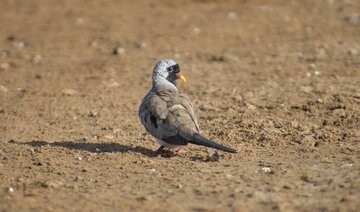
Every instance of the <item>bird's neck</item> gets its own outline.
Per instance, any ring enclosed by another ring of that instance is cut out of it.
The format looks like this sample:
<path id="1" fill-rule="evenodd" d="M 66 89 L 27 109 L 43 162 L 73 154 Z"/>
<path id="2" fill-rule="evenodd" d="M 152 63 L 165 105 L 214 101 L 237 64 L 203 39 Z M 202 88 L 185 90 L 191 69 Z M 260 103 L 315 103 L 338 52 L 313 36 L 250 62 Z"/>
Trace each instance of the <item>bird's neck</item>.
<path id="1" fill-rule="evenodd" d="M 164 90 L 168 90 L 174 92 L 178 92 L 178 90 L 175 84 L 170 82 L 166 79 L 162 77 L 158 76 L 153 76 L 153 84 L 152 88 L 156 91 Z"/>

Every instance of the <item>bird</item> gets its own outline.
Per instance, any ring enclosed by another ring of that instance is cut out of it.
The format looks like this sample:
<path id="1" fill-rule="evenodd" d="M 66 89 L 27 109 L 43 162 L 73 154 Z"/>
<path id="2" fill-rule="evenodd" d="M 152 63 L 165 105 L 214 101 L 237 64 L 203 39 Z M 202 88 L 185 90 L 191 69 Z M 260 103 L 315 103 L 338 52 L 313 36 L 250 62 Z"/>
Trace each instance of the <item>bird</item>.
<path id="1" fill-rule="evenodd" d="M 184 94 L 180 92 L 176 85 L 176 81 L 179 79 L 186 82 L 186 79 L 182 73 L 179 66 L 174 60 L 168 59 L 162 59 L 156 63 L 153 69 L 152 80 L 152 87 L 143 98 L 139 108 L 139 117 L 142 124 L 145 128 L 147 132 L 151 134 L 159 142 L 160 148 L 155 152 L 160 152 L 165 148 L 173 149 L 174 148 L 180 148 L 190 143 L 193 144 L 212 148 L 231 153 L 236 153 L 235 149 L 225 146 L 208 139 L 199 133 L 200 131 L 197 119 L 194 112 L 194 106 L 188 97 Z"/>

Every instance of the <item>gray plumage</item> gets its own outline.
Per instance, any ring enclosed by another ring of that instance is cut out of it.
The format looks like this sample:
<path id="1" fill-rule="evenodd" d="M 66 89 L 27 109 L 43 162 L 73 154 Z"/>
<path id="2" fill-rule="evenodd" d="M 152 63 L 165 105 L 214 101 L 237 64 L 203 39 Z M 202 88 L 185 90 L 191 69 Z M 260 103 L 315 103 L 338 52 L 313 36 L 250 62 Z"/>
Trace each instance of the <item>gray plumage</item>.
<path id="1" fill-rule="evenodd" d="M 185 95 L 179 92 L 176 86 L 176 80 L 180 78 L 184 80 L 186 79 L 181 75 L 179 65 L 172 60 L 166 59 L 158 62 L 154 67 L 152 79 L 153 80 L 152 87 L 145 97 L 143 99 L 139 109 L 139 115 L 141 122 L 149 133 L 155 137 L 162 147 L 166 147 L 170 148 L 185 145 L 189 143 L 210 147 L 224 151 L 233 153 L 237 152 L 235 150 L 216 143 L 200 135 L 200 132 L 193 106 L 189 98 Z"/>

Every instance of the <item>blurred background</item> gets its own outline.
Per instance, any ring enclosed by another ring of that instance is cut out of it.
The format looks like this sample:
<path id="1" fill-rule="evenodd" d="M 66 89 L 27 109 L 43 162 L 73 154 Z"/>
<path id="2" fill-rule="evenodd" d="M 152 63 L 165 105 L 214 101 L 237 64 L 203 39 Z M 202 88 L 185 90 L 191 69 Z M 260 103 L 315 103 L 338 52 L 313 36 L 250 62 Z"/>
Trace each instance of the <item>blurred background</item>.
<path id="1" fill-rule="evenodd" d="M 359 208 L 359 188 L 360 64 L 360 2 L 356 0 L 275 0 L 269 1 L 251 0 L 190 0 L 176 1 L 154 0 L 143 1 L 91 0 L 0 0 L 0 157 L 7 158 L 0 162 L 1 209 L 9 210 L 34 209 L 146 209 L 161 210 L 161 206 L 176 210 L 271 210 L 331 210 Z M 192 146 L 185 155 L 169 159 L 151 157 L 158 144 L 145 133 L 137 118 L 139 103 L 151 85 L 152 69 L 157 60 L 169 57 L 178 62 L 188 80 L 186 84 L 179 83 L 179 88 L 193 100 L 203 133 L 213 139 L 237 148 L 240 155 L 222 155 L 218 163 L 207 163 L 207 150 Z"/>

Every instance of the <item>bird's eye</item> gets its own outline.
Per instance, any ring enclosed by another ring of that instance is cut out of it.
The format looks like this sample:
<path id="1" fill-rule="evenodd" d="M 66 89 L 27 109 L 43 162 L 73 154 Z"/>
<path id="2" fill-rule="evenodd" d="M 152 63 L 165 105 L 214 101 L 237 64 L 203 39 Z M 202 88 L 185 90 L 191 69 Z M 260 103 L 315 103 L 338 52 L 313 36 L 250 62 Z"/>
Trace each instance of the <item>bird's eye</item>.
<path id="1" fill-rule="evenodd" d="M 172 72 L 174 70 L 173 67 L 169 67 L 168 70 L 170 72 Z"/>

